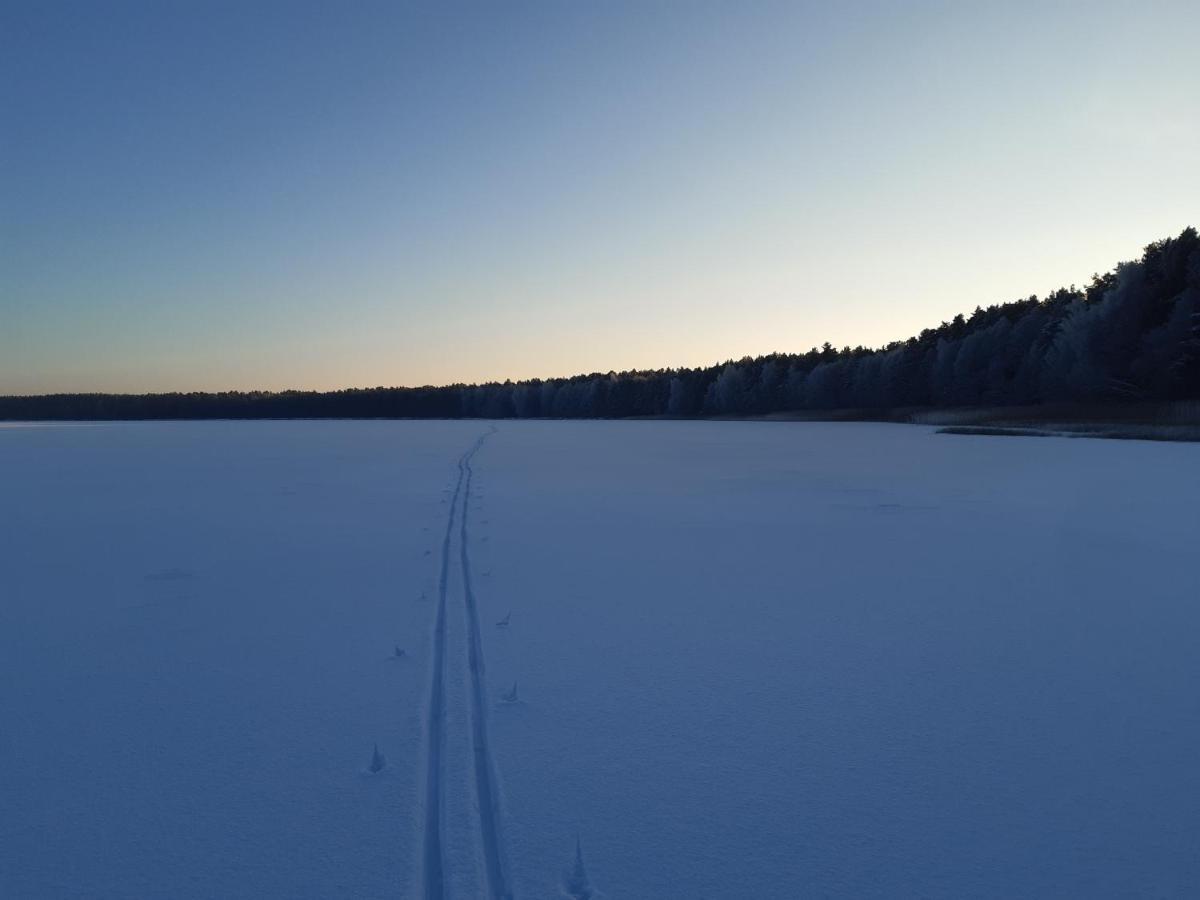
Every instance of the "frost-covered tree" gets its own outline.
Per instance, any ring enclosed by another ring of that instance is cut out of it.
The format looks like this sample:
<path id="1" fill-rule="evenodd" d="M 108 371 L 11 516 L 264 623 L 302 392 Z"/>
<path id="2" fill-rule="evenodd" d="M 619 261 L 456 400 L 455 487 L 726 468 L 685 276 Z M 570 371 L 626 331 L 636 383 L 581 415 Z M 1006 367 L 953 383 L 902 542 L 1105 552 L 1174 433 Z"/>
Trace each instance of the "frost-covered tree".
<path id="1" fill-rule="evenodd" d="M 747 381 L 744 374 L 738 365 L 729 362 L 724 368 L 716 380 L 711 384 L 706 396 L 705 411 L 720 414 L 744 413 L 747 402 Z"/>

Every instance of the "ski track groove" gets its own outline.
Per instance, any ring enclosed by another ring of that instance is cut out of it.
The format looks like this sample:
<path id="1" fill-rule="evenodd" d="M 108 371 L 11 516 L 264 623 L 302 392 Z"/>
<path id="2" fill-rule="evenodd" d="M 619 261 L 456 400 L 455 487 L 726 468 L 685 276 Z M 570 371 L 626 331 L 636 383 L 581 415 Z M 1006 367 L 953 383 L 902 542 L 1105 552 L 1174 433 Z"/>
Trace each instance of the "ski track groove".
<path id="1" fill-rule="evenodd" d="M 460 457 L 458 480 L 453 491 L 442 548 L 438 595 L 432 639 L 430 694 L 427 712 L 426 733 L 427 740 L 422 865 L 422 896 L 427 900 L 442 900 L 445 894 L 444 865 L 441 828 L 442 796 L 442 748 L 444 734 L 446 613 L 449 575 L 450 549 L 458 501 L 463 482 L 462 461 Z"/>
<path id="2" fill-rule="evenodd" d="M 493 777 L 493 766 L 487 740 L 486 713 L 481 641 L 469 567 L 467 516 L 470 498 L 471 459 L 489 435 L 497 430 L 493 428 L 478 439 L 458 460 L 458 477 L 451 499 L 442 546 L 437 605 L 432 636 L 430 691 L 426 722 L 425 810 L 423 833 L 421 896 L 428 900 L 445 900 L 445 862 L 442 841 L 443 773 L 443 752 L 445 720 L 446 622 L 448 602 L 451 547 L 459 500 L 462 496 L 462 514 L 460 521 L 461 560 L 464 582 L 464 603 L 469 624 L 468 663 L 472 693 L 471 723 L 476 788 L 479 800 L 479 821 L 490 896 L 507 900 L 513 896 L 508 886 L 503 858 Z"/>
<path id="3" fill-rule="evenodd" d="M 475 781 L 481 838 L 489 896 L 501 900 L 511 900 L 513 893 L 509 882 L 502 837 L 498 798 L 495 782 L 495 768 L 490 749 L 487 724 L 488 708 L 483 653 L 478 611 L 471 578 L 468 539 L 468 513 L 471 497 L 470 493 L 473 474 L 471 459 L 488 435 L 496 431 L 493 427 L 460 462 L 460 474 L 465 476 L 463 510 L 460 522 L 460 556 L 463 580 L 464 602 L 468 625 L 468 666 L 471 695 L 471 727 Z"/>

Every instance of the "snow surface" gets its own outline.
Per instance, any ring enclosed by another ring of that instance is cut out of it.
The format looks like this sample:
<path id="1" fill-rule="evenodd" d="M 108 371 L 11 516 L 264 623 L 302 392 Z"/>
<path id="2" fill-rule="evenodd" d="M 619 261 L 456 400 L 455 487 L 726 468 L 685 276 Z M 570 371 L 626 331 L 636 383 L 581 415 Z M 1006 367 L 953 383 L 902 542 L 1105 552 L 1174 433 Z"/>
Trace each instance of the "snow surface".
<path id="1" fill-rule="evenodd" d="M 515 897 L 710 898 L 832 896 L 1188 896 L 1200 882 L 1200 654 L 1196 653 L 1200 446 L 1180 444 L 933 435 L 931 428 L 872 424 L 681 422 L 215 422 L 0 428 L 0 897 Z M 437 610 L 443 609 L 441 692 L 436 694 Z M 371 773 L 375 745 L 387 765 Z"/>

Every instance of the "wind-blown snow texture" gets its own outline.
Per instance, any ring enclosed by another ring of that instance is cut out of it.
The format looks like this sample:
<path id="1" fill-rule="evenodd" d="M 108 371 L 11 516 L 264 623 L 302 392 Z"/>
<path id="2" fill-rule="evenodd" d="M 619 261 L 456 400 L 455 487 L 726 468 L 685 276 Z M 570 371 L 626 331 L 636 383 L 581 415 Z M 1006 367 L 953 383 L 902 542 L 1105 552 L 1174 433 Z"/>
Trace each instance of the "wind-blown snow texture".
<path id="1" fill-rule="evenodd" d="M 792 898 L 800 896 L 1184 896 L 1200 882 L 1200 797 L 1196 547 L 1200 526 L 1200 447 L 1149 443 L 936 436 L 930 429 L 892 424 L 505 422 L 467 457 L 491 426 L 478 422 L 206 422 L 0 429 L 0 897 L 429 897 Z M 444 870 L 441 887 L 428 882 L 429 798 Z M 442 567 L 446 573 L 442 684 L 433 678 Z M 375 745 L 387 765 L 372 773 Z"/>

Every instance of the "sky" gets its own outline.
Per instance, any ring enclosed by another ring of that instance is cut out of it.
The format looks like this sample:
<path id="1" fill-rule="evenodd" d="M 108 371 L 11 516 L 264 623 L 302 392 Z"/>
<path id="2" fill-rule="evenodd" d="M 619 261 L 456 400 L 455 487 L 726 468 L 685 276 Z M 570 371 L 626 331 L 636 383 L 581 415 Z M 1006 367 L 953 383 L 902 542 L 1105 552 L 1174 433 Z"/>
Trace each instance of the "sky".
<path id="1" fill-rule="evenodd" d="M 369 3 L 0 0 L 0 392 L 228 390 L 439 384 L 695 365 L 823 344 L 880 346 L 976 308 L 1087 280 L 1200 220 L 1200 4 L 1193 2 L 882 3 L 640 2 Z"/>

